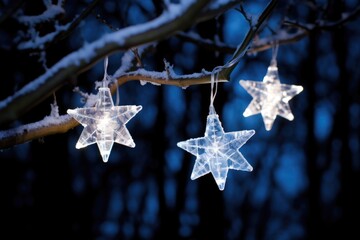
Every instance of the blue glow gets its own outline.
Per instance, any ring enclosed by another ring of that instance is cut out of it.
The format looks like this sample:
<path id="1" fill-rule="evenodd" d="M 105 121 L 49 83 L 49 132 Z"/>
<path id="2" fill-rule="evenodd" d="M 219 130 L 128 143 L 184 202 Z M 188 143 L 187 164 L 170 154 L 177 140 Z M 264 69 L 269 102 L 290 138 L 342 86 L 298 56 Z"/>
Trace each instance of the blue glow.
<path id="1" fill-rule="evenodd" d="M 176 199 L 176 194 L 177 188 L 176 181 L 170 179 L 164 183 L 165 196 L 167 205 L 169 208 L 173 208 L 175 207 Z"/>
<path id="2" fill-rule="evenodd" d="M 173 148 L 168 150 L 165 153 L 165 155 L 167 166 L 170 172 L 170 174 L 174 174 L 174 173 L 179 171 L 180 170 L 182 165 L 182 161 L 181 154 L 179 154 L 179 149 Z"/>
<path id="3" fill-rule="evenodd" d="M 296 149 L 290 145 L 286 147 L 286 151 L 283 156 L 279 159 L 278 166 L 275 172 L 275 178 L 276 182 L 287 195 L 293 198 L 299 194 L 307 187 L 308 183 L 306 180 L 306 174 L 304 170 L 304 162 L 300 150 Z"/>
<path id="4" fill-rule="evenodd" d="M 317 106 L 315 110 L 315 129 L 314 127 L 315 134 L 318 140 L 322 141 L 326 139 L 329 135 L 330 134 L 333 122 L 333 117 L 331 113 L 329 108 L 329 104 L 322 103 Z"/>
<path id="5" fill-rule="evenodd" d="M 113 237 L 119 232 L 119 225 L 114 222 L 110 221 L 105 221 L 107 222 L 102 223 L 100 227 L 100 228 L 104 235 L 108 236 Z"/>

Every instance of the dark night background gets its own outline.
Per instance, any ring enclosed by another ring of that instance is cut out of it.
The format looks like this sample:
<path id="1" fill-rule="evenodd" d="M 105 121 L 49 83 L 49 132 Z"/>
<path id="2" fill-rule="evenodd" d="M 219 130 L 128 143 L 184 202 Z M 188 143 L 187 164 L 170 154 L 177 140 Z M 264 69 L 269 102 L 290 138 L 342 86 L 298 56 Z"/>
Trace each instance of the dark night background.
<path id="1" fill-rule="evenodd" d="M 119 86 L 120 105 L 142 105 L 143 109 L 126 125 L 136 144 L 135 148 L 114 144 L 108 163 L 103 163 L 96 144 L 78 150 L 74 147 L 83 128 L 81 125 L 63 134 L 52 135 L 0 151 L 0 239 L 7 239 L 193 239 L 269 239 L 273 240 L 302 239 L 332 239 L 336 236 L 346 239 L 359 239 L 360 189 L 360 23 L 359 16 L 343 25 L 332 29 L 315 31 L 301 40 L 280 46 L 277 59 L 281 83 L 303 85 L 304 91 L 289 101 L 295 120 L 289 121 L 278 116 L 271 131 L 266 131 L 260 114 L 244 118 L 242 114 L 252 98 L 239 84 L 240 79 L 261 81 L 271 60 L 271 49 L 243 56 L 227 83 L 220 83 L 214 105 L 226 132 L 254 129 L 257 133 L 239 150 L 254 168 L 253 172 L 229 171 L 225 190 L 220 192 L 210 173 L 192 182 L 190 176 L 196 157 L 175 146 L 177 142 L 204 135 L 210 95 L 210 84 L 182 88 L 171 86 L 155 86 L 149 83 L 143 86 L 137 80 Z M 88 17 L 66 38 L 50 46 L 46 51 L 47 65 L 51 66 L 64 56 L 111 31 L 151 19 L 160 14 L 160 1 L 107 1 L 99 3 Z M 0 100 L 12 94 L 23 85 L 44 73 L 39 54 L 17 50 L 18 32 L 23 26 L 10 18 L 0 24 Z M 142 58 L 144 68 L 155 71 L 164 71 L 164 59 L 174 65 L 175 73 L 186 74 L 206 70 L 211 71 L 215 66 L 224 64 L 231 54 L 209 49 L 174 36 L 160 42 Z M 337 21 L 343 12 L 354 10 L 359 1 L 293 1 L 291 5 L 286 1 L 280 2 L 272 14 L 260 37 L 268 36 L 279 27 L 285 13 L 290 18 L 306 23 L 322 17 L 330 21 Z M 215 19 L 197 24 L 190 29 L 209 39 L 218 38 L 231 46 L 240 45 L 249 25 L 239 11 L 232 9 Z M 83 91 L 96 93 L 94 82 L 103 79 L 103 60 L 74 78 L 71 82 L 55 93 L 61 115 L 68 109 L 82 106 L 79 95 L 71 90 L 77 85 Z M 51 97 L 34 108 L 14 124 L 23 124 L 38 121 L 50 113 Z M 86 0 L 75 3 L 66 0 L 64 20 L 69 20 L 86 6 Z M 254 17 L 263 10 L 267 1 L 245 1 L 244 7 Z M 30 15 L 42 12 L 41 1 L 25 1 L 21 8 Z M 111 76 L 120 66 L 122 52 L 110 55 L 108 72 Z M 11 2 L 2 0 L 0 4 L 1 14 Z M 304 2 L 328 6 L 323 9 L 311 7 Z"/>

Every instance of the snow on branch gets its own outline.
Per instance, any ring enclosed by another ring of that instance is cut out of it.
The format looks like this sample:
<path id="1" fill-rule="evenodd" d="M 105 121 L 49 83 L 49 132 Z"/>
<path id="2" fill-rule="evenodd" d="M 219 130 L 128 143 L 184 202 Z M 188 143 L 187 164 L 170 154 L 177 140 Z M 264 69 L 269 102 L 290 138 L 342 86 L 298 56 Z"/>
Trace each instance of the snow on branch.
<path id="1" fill-rule="evenodd" d="M 186 3 L 163 14 L 152 21 L 136 26 L 129 27 L 110 34 L 106 35 L 100 39 L 65 57 L 52 67 L 43 75 L 39 77 L 25 86 L 13 95 L 0 102 L 0 125 L 17 119 L 19 115 L 27 110 L 36 102 L 38 102 L 47 97 L 58 88 L 71 76 L 75 74 L 116 50 L 125 50 L 165 38 L 195 23 L 192 19 L 197 19 L 198 13 L 205 5 L 208 1 L 202 0 L 196 1 L 186 1 Z M 5 148 L 34 139 L 48 135 L 65 132 L 79 124 L 66 114 L 57 118 L 60 122 L 58 124 L 47 124 L 50 119 L 45 119 L 36 123 L 29 124 L 9 130 L 0 131 L 0 149 Z M 142 80 L 158 84 L 174 85 L 182 87 L 186 86 L 211 82 L 211 72 L 204 71 L 200 73 L 196 73 L 187 75 L 177 75 L 172 71 L 170 79 L 168 71 L 160 72 L 153 72 L 139 69 L 135 71 L 124 73 L 118 72 L 119 75 L 114 76 L 117 80 L 119 85 L 132 80 Z M 233 55 L 233 59 L 243 55 L 248 48 L 248 46 L 262 24 L 272 11 L 279 0 L 271 0 L 260 16 L 256 25 L 248 30 L 244 40 L 235 51 Z M 235 66 L 233 64 L 231 67 L 223 68 L 218 72 L 219 76 L 219 80 L 227 80 Z M 113 84 L 110 88 L 112 93 L 116 92 L 117 85 Z M 210 14 L 206 13 L 199 17 L 210 16 L 214 16 L 214 11 Z M 221 0 L 220 2 L 233 4 L 233 1 L 227 1 Z"/>
<path id="2" fill-rule="evenodd" d="M 173 4 L 169 10 L 153 20 L 145 23 L 125 28 L 113 33 L 110 33 L 72 53 L 66 56 L 59 61 L 41 76 L 26 85 L 14 94 L 5 99 L 0 102 L 0 125 L 16 120 L 19 116 L 27 111 L 37 103 L 47 98 L 53 92 L 60 87 L 71 77 L 82 71 L 84 69 L 94 64 L 110 53 L 121 50 L 125 50 L 165 38 L 193 24 L 189 19 L 194 19 L 199 11 L 207 4 L 208 0 L 201 0 L 197 1 L 186 1 L 182 4 Z"/>
<path id="3" fill-rule="evenodd" d="M 71 23 L 67 23 L 69 24 L 61 25 L 62 26 L 56 25 L 55 28 L 56 28 L 54 32 L 49 33 L 43 36 L 37 36 L 27 41 L 21 42 L 18 44 L 18 48 L 19 50 L 34 49 L 43 49 L 45 45 L 49 43 L 54 41 L 55 37 L 59 35 L 63 32 L 68 31 L 68 30 L 71 25 Z"/>
<path id="4" fill-rule="evenodd" d="M 50 44 L 62 39 L 69 35 L 71 31 L 77 27 L 84 18 L 89 14 L 99 1 L 100 0 L 93 0 L 81 13 L 79 16 L 75 17 L 75 19 L 68 23 L 63 25 L 59 25 L 56 21 L 54 25 L 55 31 L 49 33 L 42 36 L 34 35 L 30 40 L 18 43 L 18 50 L 37 49 L 42 49 L 46 48 Z M 32 34 L 37 33 L 33 28 L 33 26 L 30 26 Z M 62 2 L 59 0 L 58 5 Z M 48 8 L 45 12 L 50 10 Z M 42 15 L 46 15 L 44 12 Z M 28 18 L 30 16 L 25 16 Z M 55 6 L 60 7 L 61 6 Z M 53 6 L 55 5 L 50 5 Z M 35 22 L 37 21 L 32 21 Z"/>
<path id="5" fill-rule="evenodd" d="M 78 125 L 78 122 L 68 115 L 63 115 L 58 117 L 46 116 L 43 120 L 33 123 L 27 124 L 8 130 L 0 131 L 0 149 L 4 149 L 18 144 L 27 142 L 32 140 L 37 139 L 50 135 L 67 132 L 70 129 Z"/>
<path id="6" fill-rule="evenodd" d="M 49 135 L 66 132 L 70 129 L 80 124 L 67 114 L 59 116 L 52 114 L 50 116 L 46 116 L 43 120 L 33 123 L 27 124 L 8 130 L 0 131 L 0 149 L 6 148 L 23 143 Z M 123 84 L 129 81 L 142 79 L 143 81 L 150 82 L 154 84 L 164 84 L 185 87 L 191 85 L 209 83 L 211 72 L 203 70 L 203 72 L 186 75 L 178 75 L 172 72 L 170 80 L 167 70 L 160 72 L 148 71 L 144 69 L 139 69 L 133 72 L 129 72 L 121 76 L 116 76 L 119 85 Z M 87 96 L 85 106 L 89 107 L 95 104 L 95 97 Z M 116 91 L 117 86 L 114 84 L 110 86 L 112 94 Z M 219 79 L 219 82 L 223 82 L 228 80 L 223 79 Z"/>
<path id="7" fill-rule="evenodd" d="M 148 49 L 157 45 L 154 42 L 149 44 L 145 44 L 136 48 L 134 48 L 125 52 L 124 53 L 121 59 L 121 64 L 114 74 L 114 76 L 118 76 L 124 73 L 132 70 L 133 66 L 137 66 L 140 67 L 141 65 L 141 57 L 144 52 Z"/>
<path id="8" fill-rule="evenodd" d="M 46 22 L 54 20 L 58 15 L 65 13 L 65 11 L 61 6 L 59 3 L 61 3 L 61 1 L 58 1 L 60 2 L 56 5 L 52 4 L 46 6 L 46 10 L 42 13 L 40 15 L 28 16 L 26 15 L 18 16 L 17 20 L 21 23 L 25 25 L 35 26 L 36 25 L 43 22 Z"/>
<path id="9" fill-rule="evenodd" d="M 168 66 L 163 72 L 149 71 L 141 68 L 135 71 L 124 73 L 120 75 L 115 75 L 112 77 L 116 78 L 119 84 L 120 85 L 132 80 L 139 80 L 151 83 L 155 85 L 171 85 L 180 87 L 185 88 L 192 85 L 205 84 L 210 83 L 211 72 L 204 70 L 200 73 L 196 73 L 181 75 L 176 74 L 173 70 L 171 66 Z M 228 77 L 224 77 L 224 75 L 220 75 L 219 82 L 224 82 L 228 81 Z"/>

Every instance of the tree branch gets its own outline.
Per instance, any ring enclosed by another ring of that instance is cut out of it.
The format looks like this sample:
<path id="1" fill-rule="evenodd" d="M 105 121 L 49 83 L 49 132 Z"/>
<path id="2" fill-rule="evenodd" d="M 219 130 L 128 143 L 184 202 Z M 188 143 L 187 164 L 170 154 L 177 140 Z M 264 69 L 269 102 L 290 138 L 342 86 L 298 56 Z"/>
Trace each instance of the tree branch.
<path id="1" fill-rule="evenodd" d="M 354 20 L 359 14 L 360 16 L 360 5 L 358 5 L 352 12 L 348 13 L 342 13 L 343 17 L 341 19 L 332 22 L 324 20 L 318 21 L 317 23 L 305 24 L 300 23 L 288 20 L 289 21 L 284 21 L 284 24 L 287 25 L 293 26 L 307 31 L 308 32 L 319 30 L 325 30 L 330 31 L 343 25 L 350 21 Z"/>
<path id="2" fill-rule="evenodd" d="M 209 0 L 201 0 L 185 3 L 180 12 L 179 10 L 165 12 L 159 17 L 140 26 L 132 27 L 128 27 L 107 35 L 96 41 L 66 56 L 42 75 L 25 86 L 13 95 L 0 102 L 0 126 L 11 122 L 15 120 L 20 116 L 45 99 L 53 92 L 57 90 L 71 77 L 90 67 L 104 57 L 115 51 L 126 50 L 130 48 L 154 41 L 163 39 L 175 33 L 192 25 L 193 21 L 190 19 L 195 19 L 198 12 L 207 4 Z"/>
<path id="3" fill-rule="evenodd" d="M 226 65 L 230 66 L 222 71 L 222 72 L 225 76 L 229 76 L 233 70 L 236 66 L 237 65 L 232 63 L 237 62 L 238 62 L 238 59 L 242 57 L 246 52 L 251 42 L 262 25 L 265 21 L 270 15 L 270 14 L 278 3 L 278 0 L 272 0 L 267 6 L 263 12 L 259 17 L 257 22 L 256 22 L 254 26 L 250 26 L 250 28 L 242 43 L 237 49 L 231 58 Z"/>
<path id="4" fill-rule="evenodd" d="M 103 40 L 103 48 L 108 42 L 111 46 L 105 47 L 105 50 L 99 51 L 100 40 L 94 43 L 90 49 L 95 51 L 91 61 L 85 61 L 82 57 L 73 59 L 72 55 L 67 56 L 51 69 L 50 73 L 43 75 L 32 82 L 37 92 L 42 88 L 45 81 L 53 82 L 50 88 L 48 85 L 46 89 L 50 89 L 49 93 L 46 97 L 63 84 L 68 77 L 90 66 L 101 58 L 107 55 L 108 52 L 125 49 L 128 46 L 137 46 L 129 43 L 145 43 L 157 38 L 158 36 L 153 29 L 149 29 L 134 36 L 127 36 L 121 29 L 117 36 L 123 36 L 124 44 Z M 343 16 L 340 20 L 333 22 L 321 22 L 311 25 L 297 26 L 297 32 L 290 34 L 283 30 L 270 37 L 254 41 L 251 48 L 247 49 L 260 27 L 260 26 L 270 14 L 278 1 L 272 0 L 268 5 L 259 18 L 256 25 L 250 28 L 245 38 L 234 54 L 231 61 L 241 56 L 246 52 L 251 53 L 265 50 L 272 47 L 274 39 L 280 43 L 278 44 L 293 42 L 305 37 L 313 31 L 318 30 L 331 30 L 344 24 L 349 21 L 353 20 L 356 16 L 360 14 L 360 5 L 350 13 Z M 78 125 L 79 123 L 66 114 L 58 117 L 45 117 L 43 120 L 0 132 L 0 149 L 4 149 L 19 144 L 53 134 L 64 133 Z M 172 85 L 182 87 L 210 82 L 211 72 L 205 71 L 201 73 L 186 75 L 172 75 L 170 80 L 167 74 L 160 72 L 153 72 L 139 69 L 135 71 L 114 75 L 120 85 L 133 80 L 142 80 L 156 84 Z M 23 94 L 27 94 L 25 90 L 25 93 L 11 97 L 0 102 L 0 124 L 9 120 L 8 117 L 3 120 L 3 113 L 11 114 L 11 108 L 25 100 L 19 102 L 18 98 Z M 165 23 L 161 32 L 161 38 L 174 33 L 179 29 L 186 27 L 179 23 L 174 23 L 179 19 L 173 19 L 172 23 L 178 26 L 170 26 Z M 219 73 L 220 81 L 226 81 L 231 73 L 235 65 L 229 68 L 223 68 Z M 73 66 L 71 70 L 67 71 L 65 62 L 70 61 L 73 65 L 80 64 L 77 68 Z M 16 115 L 9 119 L 15 120 L 20 111 L 30 107 L 26 105 L 16 110 Z M 140 37 L 149 33 L 153 35 L 142 42 Z M 299 24 L 287 20 L 285 24 L 293 26 Z M 114 83 L 110 88 L 113 94 L 116 90 L 116 86 Z M 75 53 L 80 54 L 89 49 L 84 48 Z M 66 76 L 59 76 L 64 73 Z M 214 16 L 213 12 L 210 16 Z"/>
<path id="5" fill-rule="evenodd" d="M 269 37 L 255 40 L 252 45 L 251 48 L 248 49 L 247 53 L 250 54 L 258 52 L 264 51 L 273 47 L 274 46 L 274 42 L 277 42 L 279 45 L 292 43 L 300 40 L 305 37 L 309 34 L 309 32 L 302 29 L 298 29 L 296 32 L 290 34 L 290 33 L 286 32 L 286 30 L 281 30 L 276 34 Z"/>
<path id="6" fill-rule="evenodd" d="M 38 138 L 53 134 L 65 132 L 79 124 L 67 115 L 64 115 L 59 117 L 61 123 L 59 123 L 60 127 L 52 124 L 48 125 L 44 125 L 39 128 L 33 128 L 31 124 L 29 124 L 9 130 L 4 131 L 0 131 L 0 149 L 7 148 L 17 144 L 19 144 Z M 115 76 L 118 82 L 118 86 L 126 82 L 134 80 L 144 80 L 151 83 L 160 84 L 172 85 L 181 87 L 185 87 L 190 85 L 207 83 L 211 83 L 211 72 L 204 71 L 204 72 L 196 74 L 176 76 L 172 76 L 170 80 L 166 75 L 161 75 L 165 73 L 154 73 L 141 69 L 136 71 L 125 73 L 121 73 L 117 76 Z M 251 39 L 259 28 L 260 26 L 270 14 L 278 0 L 272 0 L 268 6 L 263 12 L 259 18 L 257 24 L 249 30 L 244 40 L 233 56 L 236 57 L 241 51 L 245 51 Z M 226 81 L 231 73 L 228 68 L 222 68 L 219 73 L 219 81 Z M 113 84 L 110 88 L 112 93 L 116 92 L 116 84 Z M 27 131 L 22 130 L 26 127 Z M 31 123 L 36 125 L 37 123 Z"/>
<path id="7" fill-rule="evenodd" d="M 271 36 L 263 38 L 256 38 L 251 45 L 251 46 L 246 52 L 250 54 L 267 50 L 273 47 L 274 41 L 276 41 L 279 45 L 283 44 L 287 44 L 299 41 L 303 38 L 306 37 L 314 31 L 325 30 L 330 31 L 340 26 L 344 25 L 348 22 L 353 20 L 360 15 L 360 5 L 350 13 L 343 14 L 343 18 L 337 21 L 333 22 L 325 21 L 321 21 L 316 24 L 303 24 L 296 22 L 288 20 L 284 21 L 284 25 L 288 25 L 293 27 L 297 29 L 296 31 L 290 33 L 284 29 L 280 30 L 275 34 Z M 182 39 L 199 45 L 199 46 L 216 51 L 220 51 L 224 53 L 233 53 L 236 48 L 232 46 L 227 45 L 223 43 L 216 42 L 208 39 L 203 39 L 199 36 L 194 33 L 178 33 L 177 36 Z"/>
<path id="8" fill-rule="evenodd" d="M 17 1 L 12 1 L 10 6 L 5 10 L 4 10 L 0 16 L 0 26 L 3 23 L 21 7 L 25 0 L 15 0 Z"/>
<path id="9" fill-rule="evenodd" d="M 80 24 L 83 19 L 87 17 L 98 3 L 101 0 L 93 0 L 81 13 L 80 15 L 76 17 L 73 21 L 62 26 L 57 26 L 56 28 L 57 30 L 40 37 L 39 36 L 35 42 L 33 39 L 27 40 L 29 41 L 21 42 L 18 46 L 19 50 L 36 49 L 43 50 L 49 47 L 50 45 L 55 43 L 65 38 Z"/>
<path id="10" fill-rule="evenodd" d="M 221 42 L 218 41 L 216 42 L 210 39 L 205 39 L 196 33 L 192 32 L 189 33 L 179 32 L 176 36 L 185 41 L 191 42 L 198 45 L 199 46 L 209 50 L 222 52 L 224 53 L 233 54 L 236 49 L 237 48 L 233 46 L 229 46 L 228 44 Z"/>
<path id="11" fill-rule="evenodd" d="M 120 85 L 133 80 L 139 80 L 151 83 L 155 85 L 170 85 L 185 88 L 192 85 L 207 84 L 211 82 L 211 72 L 205 71 L 201 73 L 196 73 L 185 75 L 175 75 L 171 74 L 171 78 L 170 79 L 167 72 L 157 72 L 147 71 L 143 69 L 141 69 L 134 71 L 125 73 L 118 77 L 114 76 L 117 80 Z M 229 78 L 221 78 L 217 80 L 220 82 L 227 82 Z"/>
<path id="12" fill-rule="evenodd" d="M 56 118 L 50 117 L 46 117 L 42 120 L 37 122 L 23 125 L 16 128 L 11 129 L 2 131 L 0 131 L 0 149 L 4 149 L 19 144 L 27 142 L 32 140 L 41 138 L 45 136 L 67 132 L 70 129 L 80 124 L 74 119 L 68 115 L 63 115 Z"/>

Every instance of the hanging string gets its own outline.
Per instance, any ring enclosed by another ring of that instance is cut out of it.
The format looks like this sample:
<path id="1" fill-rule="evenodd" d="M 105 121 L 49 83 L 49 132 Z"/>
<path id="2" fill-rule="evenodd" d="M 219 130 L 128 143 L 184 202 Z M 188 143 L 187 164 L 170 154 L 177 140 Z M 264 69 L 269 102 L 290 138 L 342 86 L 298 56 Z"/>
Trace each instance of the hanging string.
<path id="1" fill-rule="evenodd" d="M 219 73 L 222 69 L 229 68 L 238 63 L 240 60 L 245 54 L 250 46 L 250 44 L 248 44 L 248 45 L 238 56 L 234 58 L 229 62 L 222 66 L 218 66 L 214 68 L 211 74 L 211 91 L 210 106 L 213 106 L 214 99 L 216 95 L 217 91 L 217 89 L 218 77 Z M 274 41 L 273 50 L 271 64 L 271 65 L 276 66 L 277 64 L 276 59 L 279 45 L 277 40 Z M 241 46 L 240 44 L 235 52 L 235 53 L 238 51 Z M 214 84 L 215 86 L 215 93 L 214 90 Z"/>
<path id="2" fill-rule="evenodd" d="M 223 68 L 227 68 L 231 67 L 239 62 L 240 58 L 242 58 L 245 54 L 250 46 L 250 43 L 243 52 L 235 58 L 233 59 L 229 62 L 224 65 Z M 240 47 L 239 45 L 238 49 Z"/>
<path id="3" fill-rule="evenodd" d="M 212 70 L 211 77 L 211 90 L 210 103 L 210 107 L 214 105 L 213 104 L 217 91 L 218 79 L 219 73 L 222 69 L 229 68 L 238 63 L 240 60 L 245 54 L 250 45 L 250 43 L 243 52 L 235 58 L 225 64 L 226 65 L 221 66 L 217 66 Z M 273 66 L 277 66 L 277 62 L 276 60 L 279 46 L 278 41 L 274 41 L 273 47 L 272 50 L 272 56 L 271 65 Z M 238 48 L 240 47 L 239 45 Z"/>
<path id="4" fill-rule="evenodd" d="M 242 53 L 235 58 L 225 64 L 226 65 L 221 66 L 217 66 L 212 70 L 211 75 L 211 88 L 210 103 L 210 107 L 213 107 L 214 100 L 217 93 L 219 72 L 223 69 L 228 68 L 229 68 L 238 63 L 241 57 L 243 57 L 247 50 L 248 46 Z"/>
<path id="5" fill-rule="evenodd" d="M 214 100 L 217 93 L 218 85 L 218 81 L 219 71 L 220 71 L 222 67 L 220 66 L 218 66 L 214 68 L 211 74 L 211 86 L 210 103 L 210 107 L 213 107 Z"/>
<path id="6" fill-rule="evenodd" d="M 210 103 L 210 107 L 214 105 L 213 104 L 215 97 L 217 93 L 218 86 L 218 82 L 219 72 L 223 69 L 228 68 L 232 66 L 238 62 L 240 58 L 244 55 L 245 51 L 242 54 L 235 58 L 231 61 L 227 63 L 223 66 L 217 66 L 212 70 L 211 75 L 211 88 Z"/>
<path id="7" fill-rule="evenodd" d="M 277 66 L 277 59 L 276 61 L 279 46 L 278 41 L 275 41 L 272 48 L 272 57 L 270 65 L 273 66 Z"/>
<path id="8" fill-rule="evenodd" d="M 107 87 L 108 84 L 106 84 L 110 81 L 111 77 L 107 74 L 108 62 L 108 56 L 106 56 L 104 60 L 104 75 L 102 83 L 103 87 Z M 120 99 L 119 98 L 118 83 L 116 79 L 114 81 L 116 85 L 116 105 L 120 105 L 119 104 Z"/>
<path id="9" fill-rule="evenodd" d="M 116 106 L 120 105 L 119 104 L 120 99 L 119 98 L 119 92 L 118 83 L 117 79 L 114 79 L 116 87 Z"/>
<path id="10" fill-rule="evenodd" d="M 108 76 L 107 72 L 108 62 L 108 56 L 106 56 L 104 60 L 104 74 L 103 81 L 102 81 L 104 89 L 106 86 L 107 88 L 107 80 Z"/>

